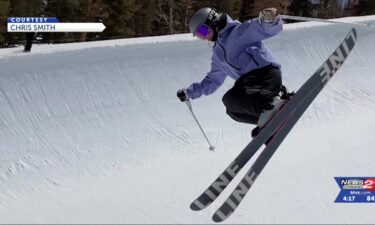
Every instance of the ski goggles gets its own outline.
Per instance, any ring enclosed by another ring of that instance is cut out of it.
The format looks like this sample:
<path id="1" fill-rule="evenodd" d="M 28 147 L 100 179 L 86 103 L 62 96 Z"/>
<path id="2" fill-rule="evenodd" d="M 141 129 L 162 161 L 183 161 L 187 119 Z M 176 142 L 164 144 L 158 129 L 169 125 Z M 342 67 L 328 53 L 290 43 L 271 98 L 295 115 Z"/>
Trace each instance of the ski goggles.
<path id="1" fill-rule="evenodd" d="M 210 31 L 210 29 L 207 25 L 203 24 L 200 24 L 196 30 L 194 34 L 194 35 L 205 38 L 207 37 Z"/>

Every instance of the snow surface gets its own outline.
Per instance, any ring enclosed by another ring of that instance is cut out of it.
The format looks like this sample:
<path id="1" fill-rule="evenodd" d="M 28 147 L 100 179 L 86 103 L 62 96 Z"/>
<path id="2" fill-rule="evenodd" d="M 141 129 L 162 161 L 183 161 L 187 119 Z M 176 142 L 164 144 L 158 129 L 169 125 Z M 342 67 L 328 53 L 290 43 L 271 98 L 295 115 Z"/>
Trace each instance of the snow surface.
<path id="1" fill-rule="evenodd" d="M 34 45 L 31 54 L 21 53 L 21 48 L 0 50 L 0 223 L 207 223 L 212 223 L 211 216 L 251 165 L 246 166 L 219 199 L 204 211 L 192 212 L 188 206 L 228 165 L 250 140 L 252 126 L 235 122 L 226 115 L 220 97 L 234 84 L 230 77 L 215 94 L 192 102 L 193 108 L 216 148 L 216 152 L 211 152 L 188 110 L 175 96 L 177 90 L 203 78 L 209 69 L 211 50 L 207 43 L 196 40 L 187 34 L 169 36 L 59 45 Z M 236 211 L 225 223 L 374 223 L 375 204 L 358 204 L 333 203 L 340 189 L 334 181 L 334 176 L 375 176 L 375 138 L 373 134 L 375 106 L 375 28 L 358 26 L 359 41 L 345 64 L 307 111 L 282 144 Z M 300 23 L 286 26 L 281 34 L 268 40 L 267 43 L 283 66 L 284 82 L 291 90 L 296 90 L 322 63 L 344 37 L 352 26 L 315 23 Z M 341 20 L 375 24 L 375 16 L 347 18 Z"/>

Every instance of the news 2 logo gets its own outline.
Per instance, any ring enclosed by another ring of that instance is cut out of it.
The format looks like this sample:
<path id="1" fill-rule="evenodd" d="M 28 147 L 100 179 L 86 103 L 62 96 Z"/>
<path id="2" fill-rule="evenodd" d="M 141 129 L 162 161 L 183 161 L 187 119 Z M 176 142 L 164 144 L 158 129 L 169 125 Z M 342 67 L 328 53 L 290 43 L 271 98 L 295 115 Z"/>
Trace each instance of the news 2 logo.
<path id="1" fill-rule="evenodd" d="M 335 201 L 336 202 L 360 203 L 358 202 L 366 203 L 375 203 L 375 177 L 334 177 L 341 190 Z"/>

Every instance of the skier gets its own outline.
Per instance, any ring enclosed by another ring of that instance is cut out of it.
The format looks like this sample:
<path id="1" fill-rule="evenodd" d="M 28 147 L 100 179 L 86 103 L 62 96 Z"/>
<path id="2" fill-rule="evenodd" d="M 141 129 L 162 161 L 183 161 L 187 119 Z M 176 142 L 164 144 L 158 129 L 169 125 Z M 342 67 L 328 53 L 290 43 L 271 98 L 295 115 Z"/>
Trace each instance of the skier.
<path id="1" fill-rule="evenodd" d="M 26 44 L 24 48 L 24 52 L 30 52 L 32 47 L 33 42 L 35 35 L 35 33 L 33 32 L 27 32 L 26 35 Z"/>
<path id="2" fill-rule="evenodd" d="M 229 116 L 236 121 L 257 125 L 252 132 L 252 137 L 256 136 L 265 124 L 277 111 L 285 100 L 287 94 L 286 89 L 282 84 L 280 65 L 272 55 L 270 51 L 262 41 L 273 36 L 282 31 L 283 23 L 281 19 L 277 17 L 278 13 L 276 8 L 268 8 L 261 11 L 258 18 L 255 18 L 243 23 L 233 19 L 225 13 L 221 13 L 212 8 L 207 7 L 199 10 L 191 17 L 189 25 L 191 33 L 200 39 L 214 42 L 212 58 L 211 69 L 206 76 L 201 82 L 192 84 L 187 88 L 180 89 L 177 93 L 178 98 L 183 102 L 192 99 L 196 99 L 202 96 L 211 94 L 217 90 L 223 83 L 227 75 L 236 80 L 234 86 L 223 96 L 222 101 L 226 107 L 226 111 Z"/>

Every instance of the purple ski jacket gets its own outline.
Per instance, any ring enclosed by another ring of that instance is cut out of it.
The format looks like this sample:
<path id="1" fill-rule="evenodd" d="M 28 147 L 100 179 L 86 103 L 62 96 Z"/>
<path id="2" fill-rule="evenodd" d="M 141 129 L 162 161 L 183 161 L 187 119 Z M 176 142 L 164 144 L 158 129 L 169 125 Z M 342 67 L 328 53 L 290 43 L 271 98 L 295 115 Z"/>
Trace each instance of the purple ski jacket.
<path id="1" fill-rule="evenodd" d="M 199 98 L 202 94 L 207 95 L 214 93 L 224 82 L 227 75 L 236 80 L 242 75 L 252 70 L 267 66 L 272 64 L 277 67 L 282 67 L 276 61 L 268 48 L 264 44 L 262 41 L 277 34 L 282 31 L 282 26 L 283 22 L 280 18 L 274 22 L 270 23 L 261 22 L 258 18 L 252 19 L 246 22 L 242 23 L 227 16 L 227 23 L 225 27 L 219 31 L 217 40 L 213 48 L 211 69 L 200 83 L 192 83 L 187 89 L 188 98 L 194 99 Z"/>

